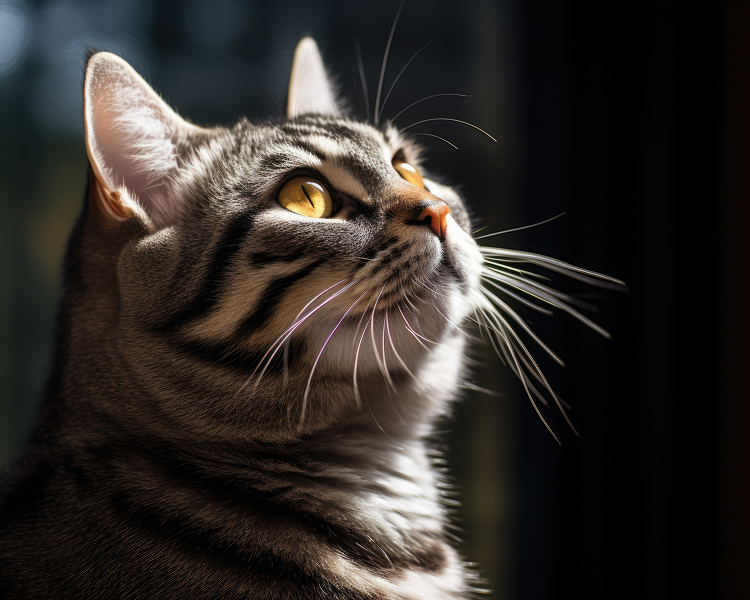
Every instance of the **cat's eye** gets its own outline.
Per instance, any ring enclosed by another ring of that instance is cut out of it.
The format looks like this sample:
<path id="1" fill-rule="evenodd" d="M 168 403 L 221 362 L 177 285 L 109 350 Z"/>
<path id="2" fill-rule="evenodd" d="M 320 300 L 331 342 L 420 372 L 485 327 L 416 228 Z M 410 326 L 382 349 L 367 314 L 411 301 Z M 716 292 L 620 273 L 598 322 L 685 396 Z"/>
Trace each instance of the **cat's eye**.
<path id="1" fill-rule="evenodd" d="M 424 183 L 421 175 L 415 167 L 401 159 L 397 157 L 393 159 L 392 164 L 395 169 L 404 180 L 420 188 L 424 189 Z"/>
<path id="2" fill-rule="evenodd" d="M 285 208 L 300 215 L 317 218 L 328 218 L 334 213 L 334 204 L 330 194 L 324 185 L 319 181 L 311 177 L 294 177 L 285 183 L 279 192 L 277 198 L 278 202 Z"/>

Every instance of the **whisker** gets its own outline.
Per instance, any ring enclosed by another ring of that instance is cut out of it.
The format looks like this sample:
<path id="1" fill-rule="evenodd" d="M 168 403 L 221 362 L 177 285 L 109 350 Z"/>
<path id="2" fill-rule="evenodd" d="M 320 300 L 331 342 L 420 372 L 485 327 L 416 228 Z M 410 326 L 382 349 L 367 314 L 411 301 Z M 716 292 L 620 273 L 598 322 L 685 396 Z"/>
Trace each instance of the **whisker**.
<path id="1" fill-rule="evenodd" d="M 408 136 L 403 139 L 409 139 L 413 137 L 422 136 L 427 136 L 431 137 L 436 138 L 443 141 L 457 150 L 459 149 L 458 147 L 446 139 L 442 137 L 433 134 L 427 133 L 416 133 Z"/>
<path id="2" fill-rule="evenodd" d="M 374 313 L 371 313 L 370 319 L 368 321 L 363 330 L 356 350 L 353 371 L 353 386 L 355 398 L 358 407 L 361 407 L 361 399 L 358 386 L 357 379 L 357 372 L 359 356 L 361 345 L 364 337 L 367 331 L 368 326 L 371 324 Z M 355 333 L 355 340 L 356 338 L 356 331 Z"/>
<path id="3" fill-rule="evenodd" d="M 354 89 L 359 107 L 364 114 L 365 110 L 363 103 L 362 105 L 362 100 L 360 96 L 359 91 L 357 88 L 356 79 L 352 78 L 353 89 Z M 365 113 L 365 120 L 369 120 L 369 118 Z"/>
<path id="4" fill-rule="evenodd" d="M 384 362 L 381 362 L 380 356 L 378 355 L 374 333 L 375 323 L 373 319 L 373 323 L 370 329 L 372 345 L 376 361 L 385 379 L 389 384 L 395 392 L 395 386 L 391 380 L 386 368 Z M 383 286 L 373 308 L 373 316 L 374 316 L 380 297 L 383 291 L 385 286 Z"/>
<path id="5" fill-rule="evenodd" d="M 359 392 L 357 380 L 357 371 L 360 348 L 363 340 L 368 328 L 369 327 L 374 328 L 373 323 L 377 302 L 377 301 L 371 312 L 370 318 L 364 328 L 356 351 L 355 360 L 353 371 L 353 383 L 355 396 L 358 406 L 361 406 L 361 398 Z M 379 299 L 385 286 L 382 287 L 377 299 Z"/>
<path id="6" fill-rule="evenodd" d="M 279 343 L 278 341 L 273 344 L 262 358 L 259 364 L 262 364 L 269 352 L 276 346 L 276 348 L 266 362 L 256 382 L 253 387 L 253 394 L 254 394 L 265 372 L 276 354 L 283 344 L 305 321 L 322 308 L 348 289 L 358 282 L 355 280 L 328 298 L 314 309 L 307 314 L 301 319 L 297 321 L 282 335 L 283 339 Z M 250 377 L 252 378 L 258 367 L 254 370 Z"/>
<path id="7" fill-rule="evenodd" d="M 566 412 L 561 405 L 557 395 L 554 392 L 530 353 L 514 330 L 509 326 L 507 322 L 498 312 L 494 314 L 504 326 L 511 334 L 522 351 L 519 355 L 527 367 L 537 379 L 549 392 L 566 421 L 571 430 L 579 437 L 581 437 L 570 420 Z"/>
<path id="8" fill-rule="evenodd" d="M 425 49 L 437 40 L 434 39 L 423 46 L 410 58 L 401 70 L 397 76 L 394 80 L 389 90 L 384 99 L 383 104 L 378 115 L 378 119 L 382 116 L 387 102 L 396 84 L 404 72 L 413 60 Z"/>
<path id="9" fill-rule="evenodd" d="M 480 335 L 482 341 L 485 341 L 485 332 L 480 321 L 476 306 L 474 306 L 473 308 L 474 318 L 475 316 L 474 321 L 478 326 L 479 331 Z"/>
<path id="10" fill-rule="evenodd" d="M 466 389 L 474 391 L 488 395 L 496 397 L 503 397 L 504 394 L 485 388 L 479 386 L 471 383 L 465 380 L 464 383 L 458 385 L 459 389 Z"/>
<path id="11" fill-rule="evenodd" d="M 362 86 L 365 106 L 365 117 L 368 122 L 370 118 L 369 101 L 369 97 L 365 73 L 359 40 L 357 39 L 355 43 L 358 68 Z"/>
<path id="12" fill-rule="evenodd" d="M 481 291 L 506 314 L 512 318 L 549 356 L 564 368 L 565 364 L 536 334 L 525 322 L 510 306 L 488 290 L 485 289 Z"/>
<path id="13" fill-rule="evenodd" d="M 490 280 L 508 286 L 512 287 L 536 298 L 541 299 L 536 292 L 541 291 L 546 293 L 562 301 L 593 312 L 597 310 L 596 306 L 592 305 L 570 295 L 557 290 L 539 282 L 531 280 L 512 272 L 508 272 L 491 269 L 486 273 L 483 268 L 482 273 L 482 277 L 485 281 Z M 508 289 L 502 288 L 505 294 L 514 295 Z M 524 273 L 522 270 L 517 272 Z"/>
<path id="14" fill-rule="evenodd" d="M 306 385 L 300 417 L 300 425 L 303 423 L 306 411 L 308 397 L 313 376 L 318 363 L 326 347 L 338 328 L 347 316 L 355 307 L 367 292 L 365 292 L 356 300 L 344 314 L 330 333 L 319 352 L 313 365 Z"/>
<path id="15" fill-rule="evenodd" d="M 497 269 L 512 271 L 519 274 L 546 281 L 550 281 L 552 280 L 548 277 L 535 272 L 522 269 L 512 265 L 524 263 L 526 261 L 522 261 L 495 257 L 490 254 L 483 254 L 484 265 Z"/>
<path id="16" fill-rule="evenodd" d="M 374 112 L 374 117 L 375 125 L 377 125 L 379 121 L 379 112 L 380 100 L 385 71 L 386 71 L 387 61 L 393 37 L 405 0 L 401 0 L 395 19 L 390 32 L 382 64 Z"/>
<path id="17" fill-rule="evenodd" d="M 532 285 L 528 282 L 508 277 L 509 281 L 504 281 L 497 276 L 488 277 L 484 280 L 491 284 L 504 292 L 503 288 L 496 285 L 492 280 L 499 280 L 543 301 L 557 308 L 566 312 L 586 325 L 604 337 L 610 339 L 611 335 L 601 327 L 564 302 L 563 300 L 568 300 L 568 296 L 563 296 L 562 299 L 558 297 L 559 292 L 552 294 L 550 288 L 536 282 Z"/>
<path id="18" fill-rule="evenodd" d="M 426 122 L 439 121 L 444 121 L 457 122 L 471 127 L 479 131 L 488 137 L 492 140 L 497 143 L 497 140 L 491 135 L 484 130 L 473 124 L 462 120 L 450 118 L 444 118 L 432 118 L 421 120 L 401 129 L 403 131 L 415 126 Z"/>
<path id="19" fill-rule="evenodd" d="M 433 304 L 433 308 L 445 319 L 445 321 L 451 325 L 458 331 L 470 340 L 474 342 L 481 342 L 481 340 L 467 333 L 460 327 L 454 323 L 446 316 L 435 306 Z"/>
<path id="20" fill-rule="evenodd" d="M 526 262 L 539 265 L 561 273 L 572 278 L 576 278 L 596 286 L 611 289 L 620 290 L 627 285 L 622 281 L 606 275 L 577 267 L 571 264 L 543 255 L 514 250 L 504 249 L 485 246 L 480 246 L 479 249 L 482 254 L 487 254 L 521 262 Z M 576 275 L 582 275 L 586 278 L 580 278 Z"/>
<path id="21" fill-rule="evenodd" d="M 506 352 L 503 343 L 498 347 L 492 334 L 493 332 L 492 328 L 487 325 L 488 319 L 484 310 L 480 308 L 479 310 L 482 320 L 481 326 L 483 326 L 487 331 L 489 340 L 496 354 L 503 364 L 505 366 L 512 369 L 515 375 L 515 373 Z"/>
<path id="22" fill-rule="evenodd" d="M 383 362 L 386 368 L 387 378 L 395 394 L 396 393 L 396 389 L 389 374 L 386 357 L 385 338 L 388 314 L 387 308 L 384 312 L 384 321 L 382 333 L 382 344 Z M 392 396 L 388 395 L 390 396 L 391 403 L 394 410 L 402 424 L 406 425 L 406 423 L 402 417 L 394 401 Z"/>
<path id="23" fill-rule="evenodd" d="M 411 371 L 407 366 L 400 356 L 396 349 L 391 335 L 389 323 L 388 318 L 388 313 L 386 312 L 385 320 L 385 324 L 387 331 L 391 347 L 397 359 L 406 372 L 409 374 L 416 383 L 419 389 L 423 390 L 424 388 L 423 384 L 419 380 Z"/>
<path id="24" fill-rule="evenodd" d="M 471 98 L 473 95 L 454 93 L 438 93 L 440 94 L 435 94 L 425 97 L 410 104 L 405 108 L 403 109 L 392 118 L 391 121 L 395 121 L 401 114 L 410 108 L 424 101 L 437 97 L 450 96 L 463 97 L 467 97 Z"/>
<path id="25" fill-rule="evenodd" d="M 316 300 L 321 296 L 333 288 L 351 278 L 347 277 L 327 288 L 318 294 L 310 301 L 303 308 L 298 314 L 293 321 L 293 325 L 278 337 L 276 339 L 264 356 L 263 356 L 254 370 L 235 394 L 234 399 L 243 391 L 252 379 L 268 354 L 273 348 L 284 336 L 288 332 L 294 327 L 299 316 Z"/>
<path id="26" fill-rule="evenodd" d="M 266 85 L 262 83 L 262 85 L 276 106 L 280 116 L 283 117 L 284 115 L 283 111 L 282 111 L 280 106 L 274 95 L 271 92 Z"/>
<path id="27" fill-rule="evenodd" d="M 537 305 L 520 295 L 506 288 L 498 286 L 493 282 L 487 282 L 496 287 L 502 291 L 506 295 L 523 304 L 531 309 L 543 314 L 550 316 L 554 314 L 551 310 L 541 307 Z"/>
<path id="28" fill-rule="evenodd" d="M 515 371 L 522 383 L 529 399 L 535 411 L 545 427 L 557 442 L 560 445 L 560 441 L 542 415 L 530 392 L 527 378 L 520 366 L 514 349 L 512 345 L 505 334 L 503 334 L 502 338 L 505 343 L 501 345 L 508 350 L 510 357 L 515 365 Z"/>
<path id="29" fill-rule="evenodd" d="M 407 293 L 404 298 L 405 301 L 408 305 L 408 309 L 413 316 L 417 319 L 417 314 L 415 313 L 419 312 L 417 308 L 411 300 L 408 293 Z M 420 330 L 421 332 L 421 328 L 419 328 Z"/>
<path id="30" fill-rule="evenodd" d="M 368 302 L 363 311 L 354 334 L 353 339 L 356 340 L 356 337 L 359 331 L 359 327 L 360 327 L 366 315 L 372 300 L 372 295 L 368 300 Z"/>
<path id="31" fill-rule="evenodd" d="M 563 212 L 555 216 L 534 224 L 524 226 L 506 230 L 485 235 L 474 238 L 476 240 L 482 239 L 490 237 L 528 229 L 532 228 L 548 223 L 561 217 L 567 213 Z"/>
<path id="32" fill-rule="evenodd" d="M 436 344 L 418 334 L 412 329 L 407 320 L 400 307 L 400 306 L 396 305 L 406 325 L 408 331 L 412 333 L 412 334 L 420 345 L 426 350 L 429 348 L 423 344 L 420 338 L 431 343 Z"/>

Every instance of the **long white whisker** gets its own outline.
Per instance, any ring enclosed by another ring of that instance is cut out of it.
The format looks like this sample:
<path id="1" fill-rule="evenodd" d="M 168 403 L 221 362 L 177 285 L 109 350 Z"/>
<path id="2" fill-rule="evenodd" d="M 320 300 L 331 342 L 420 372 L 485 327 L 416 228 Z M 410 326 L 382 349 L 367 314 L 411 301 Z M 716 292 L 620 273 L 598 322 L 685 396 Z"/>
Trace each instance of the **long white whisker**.
<path id="1" fill-rule="evenodd" d="M 552 389 L 536 362 L 517 334 L 499 312 L 493 312 L 488 315 L 489 319 L 498 328 L 493 330 L 497 333 L 499 329 L 510 334 L 512 338 L 507 337 L 504 333 L 503 338 L 517 365 L 519 359 L 541 384 L 545 387 L 552 397 L 569 426 L 576 435 L 579 435 L 569 418 L 566 412 L 561 405 L 558 397 Z M 522 378 L 528 394 L 530 387 L 536 396 L 544 401 L 541 395 L 535 388 L 532 383 Z"/>
<path id="2" fill-rule="evenodd" d="M 393 339 L 390 330 L 387 312 L 386 311 L 386 316 L 385 323 L 391 347 L 397 359 L 406 372 L 409 374 L 416 383 L 419 389 L 424 389 L 423 384 L 419 380 L 411 371 L 400 356 L 395 347 Z"/>
<path id="3" fill-rule="evenodd" d="M 451 325 L 458 331 L 470 340 L 474 342 L 481 342 L 481 340 L 467 333 L 459 326 L 452 321 L 439 310 L 434 304 L 433 307 L 445 320 L 445 321 Z"/>
<path id="4" fill-rule="evenodd" d="M 355 280 L 340 290 L 335 293 L 291 326 L 283 336 L 283 339 L 279 342 L 274 343 L 261 360 L 260 365 L 271 350 L 276 346 L 276 348 L 268 359 L 253 387 L 254 394 L 265 372 L 276 354 L 283 344 L 305 321 L 322 308 L 348 289 L 358 282 Z M 256 372 L 254 371 L 251 377 Z"/>
<path id="5" fill-rule="evenodd" d="M 431 95 L 416 101 L 410 104 L 405 108 L 403 109 L 392 118 L 391 121 L 395 121 L 401 114 L 410 108 L 424 101 L 437 97 L 449 96 L 464 97 L 473 97 L 469 94 L 449 93 L 440 93 Z"/>
<path id="6" fill-rule="evenodd" d="M 359 40 L 355 40 L 356 52 L 359 73 L 361 81 L 363 92 L 365 107 L 365 117 L 368 122 L 370 118 L 369 109 L 369 96 L 366 79 Z"/>
<path id="7" fill-rule="evenodd" d="M 418 343 L 426 350 L 428 350 L 427 346 L 424 345 L 417 335 L 411 328 L 406 320 L 406 319 L 400 306 L 398 304 L 397 307 L 406 325 L 407 330 L 408 330 Z"/>
<path id="8" fill-rule="evenodd" d="M 482 387 L 467 381 L 465 381 L 457 387 L 461 389 L 466 389 L 474 391 L 488 395 L 496 397 L 503 397 L 504 394 Z"/>
<path id="9" fill-rule="evenodd" d="M 520 366 L 514 350 L 507 337 L 503 335 L 504 342 L 503 347 L 507 348 L 515 366 L 515 370 L 525 389 L 528 397 L 536 413 L 546 428 L 557 442 L 559 444 L 561 443 L 547 422 L 542 415 L 538 407 L 534 401 L 528 386 L 527 378 Z"/>
<path id="10" fill-rule="evenodd" d="M 513 269 L 508 270 L 507 266 L 504 265 L 499 268 L 482 267 L 482 276 L 485 280 L 490 279 L 515 288 L 538 299 L 542 299 L 538 292 L 541 291 L 565 303 L 572 304 L 585 309 L 595 311 L 596 307 L 555 289 L 544 284 L 526 277 L 522 271 Z"/>
<path id="11" fill-rule="evenodd" d="M 432 118 L 421 120 L 401 129 L 403 131 L 415 126 L 426 122 L 439 121 L 444 121 L 457 122 L 466 125 L 475 129 L 479 131 L 488 137 L 492 140 L 497 143 L 496 139 L 486 131 L 475 125 L 466 121 L 450 118 L 444 118 L 441 117 L 437 118 Z"/>
<path id="12" fill-rule="evenodd" d="M 501 259 L 496 259 L 490 256 L 483 256 L 484 266 L 493 270 L 497 270 L 499 269 L 504 273 L 508 271 L 521 275 L 528 276 L 536 280 L 536 279 L 549 282 L 552 279 L 538 273 L 518 268 Z"/>
<path id="13" fill-rule="evenodd" d="M 506 295 L 523 304 L 531 309 L 541 313 L 549 316 L 555 314 L 551 310 L 541 307 L 537 305 L 520 295 L 504 287 L 496 286 Z M 492 285 L 494 282 L 487 282 Z"/>
<path id="14" fill-rule="evenodd" d="M 372 325 L 375 312 L 375 307 L 373 307 L 370 317 L 362 332 L 356 351 L 353 372 L 353 385 L 356 402 L 361 408 L 361 397 L 359 393 L 357 378 L 358 359 L 359 359 L 360 350 L 363 339 L 367 331 L 368 327 Z"/>
<path id="15" fill-rule="evenodd" d="M 480 246 L 479 249 L 481 253 L 523 262 L 527 262 L 551 269 L 573 278 L 577 274 L 588 277 L 581 280 L 593 285 L 610 289 L 621 289 L 626 286 L 624 282 L 615 278 L 599 273 L 581 268 L 565 262 L 543 255 L 520 251 L 483 246 Z"/>
<path id="16" fill-rule="evenodd" d="M 382 349 L 383 363 L 385 367 L 387 379 L 395 394 L 396 393 L 396 389 L 390 376 L 387 366 L 386 355 L 385 338 L 388 315 L 388 308 L 384 312 L 384 322 L 382 332 Z M 389 394 L 392 406 L 395 412 L 402 424 L 407 425 L 400 413 L 393 399 L 393 396 Z"/>
<path id="17" fill-rule="evenodd" d="M 495 236 L 502 235 L 513 232 L 515 232 L 532 228 L 548 223 L 561 217 L 566 214 L 563 211 L 562 213 L 542 221 L 529 225 L 519 227 L 498 232 L 487 234 L 473 238 L 476 240 L 482 239 Z"/>
<path id="18" fill-rule="evenodd" d="M 375 125 L 377 125 L 379 121 L 379 115 L 380 113 L 379 108 L 383 82 L 387 64 L 387 61 L 393 37 L 405 0 L 402 0 L 400 4 L 390 32 L 382 64 L 374 112 Z"/>
<path id="19" fill-rule="evenodd" d="M 611 335 L 601 327 L 561 300 L 553 296 L 545 287 L 535 283 L 530 286 L 527 282 L 515 280 L 515 282 L 505 282 L 543 301 L 564 311 L 579 320 L 604 337 L 611 338 Z M 495 284 L 491 279 L 486 282 L 505 292 L 503 288 Z"/>
<path id="20" fill-rule="evenodd" d="M 369 299 L 367 304 L 362 312 L 360 319 L 356 328 L 353 336 L 353 340 L 356 340 L 357 334 L 359 333 L 359 329 L 366 315 L 369 308 L 370 304 L 372 301 L 372 294 Z"/>
<path id="21" fill-rule="evenodd" d="M 499 340 L 499 334 L 492 329 L 488 324 L 488 319 L 484 310 L 480 308 L 479 311 L 482 318 L 482 325 L 487 331 L 490 342 L 496 354 L 503 364 L 505 366 L 513 369 L 510 363 L 509 358 L 506 353 L 504 345 L 501 340 L 499 348 L 494 338 L 496 337 L 491 334 L 495 333 Z"/>
<path id="22" fill-rule="evenodd" d="M 460 149 L 456 145 L 444 138 L 433 134 L 427 133 L 416 133 L 408 136 L 403 139 L 409 139 L 413 137 L 420 136 L 427 136 L 431 137 L 436 138 L 443 141 L 457 150 Z"/>
<path id="23" fill-rule="evenodd" d="M 255 375 L 258 369 L 268 354 L 284 336 L 288 332 L 295 326 L 296 321 L 306 308 L 321 296 L 333 288 L 350 278 L 347 277 L 327 288 L 314 297 L 311 301 L 306 304 L 294 320 L 293 325 L 278 337 L 261 359 L 256 367 L 251 374 L 235 394 L 234 398 L 236 398 L 246 387 Z"/>
<path id="24" fill-rule="evenodd" d="M 367 292 L 365 292 L 356 300 L 344 314 L 333 329 L 327 338 L 317 356 L 312 367 L 307 383 L 303 399 L 303 402 L 300 417 L 300 426 L 304 420 L 311 383 L 317 365 L 326 347 L 338 328 L 347 316 L 355 307 Z"/>
<path id="25" fill-rule="evenodd" d="M 438 344 L 437 343 L 417 333 L 411 326 L 403 313 L 399 306 L 399 310 L 406 325 L 408 330 L 413 334 L 414 334 L 416 338 L 423 340 L 434 345 Z M 420 343 L 425 349 L 428 349 L 425 345 Z"/>
<path id="26" fill-rule="evenodd" d="M 509 316 L 551 357 L 563 367 L 566 365 L 537 335 L 509 305 L 487 289 L 482 290 L 486 297 L 496 304 L 503 312 Z"/>
<path id="27" fill-rule="evenodd" d="M 375 324 L 373 319 L 373 323 L 370 329 L 372 346 L 376 361 L 384 377 L 393 389 L 395 392 L 395 387 L 390 379 L 390 377 L 384 364 L 381 360 L 377 349 L 376 342 L 374 334 Z M 373 317 L 375 313 L 379 299 L 385 286 L 382 287 L 380 292 L 373 308 Z"/>
<path id="28" fill-rule="evenodd" d="M 411 314 L 415 316 L 415 320 L 417 317 L 416 312 L 419 312 L 417 308 L 411 300 L 408 293 L 404 296 L 404 301 L 408 304 L 409 312 L 410 310 Z M 420 330 L 421 332 L 421 327 Z"/>
<path id="29" fill-rule="evenodd" d="M 396 84 L 402 75 L 413 60 L 425 49 L 437 40 L 432 40 L 420 48 L 407 62 L 396 77 L 391 85 L 389 90 L 386 95 L 379 113 L 378 118 L 382 116 L 387 102 Z"/>

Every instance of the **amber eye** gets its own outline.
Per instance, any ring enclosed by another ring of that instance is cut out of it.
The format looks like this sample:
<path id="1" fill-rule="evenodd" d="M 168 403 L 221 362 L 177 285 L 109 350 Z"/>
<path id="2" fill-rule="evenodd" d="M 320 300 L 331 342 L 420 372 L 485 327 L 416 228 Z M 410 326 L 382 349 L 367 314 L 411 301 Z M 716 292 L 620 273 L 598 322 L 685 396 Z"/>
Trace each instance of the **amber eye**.
<path id="1" fill-rule="evenodd" d="M 304 216 L 319 218 L 327 218 L 333 214 L 334 204 L 328 191 L 320 181 L 310 177 L 296 177 L 285 183 L 278 194 L 277 200 L 283 207 L 291 211 Z"/>
<path id="2" fill-rule="evenodd" d="M 421 175 L 417 169 L 408 163 L 399 158 L 395 158 L 392 162 L 393 166 L 403 179 L 412 184 L 420 188 L 424 189 L 424 183 Z"/>

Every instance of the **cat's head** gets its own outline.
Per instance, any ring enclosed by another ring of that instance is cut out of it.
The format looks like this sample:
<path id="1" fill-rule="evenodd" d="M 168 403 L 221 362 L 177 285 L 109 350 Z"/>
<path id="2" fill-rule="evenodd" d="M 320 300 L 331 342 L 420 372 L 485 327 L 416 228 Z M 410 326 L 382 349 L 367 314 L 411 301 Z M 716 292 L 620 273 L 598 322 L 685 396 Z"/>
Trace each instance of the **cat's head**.
<path id="1" fill-rule="evenodd" d="M 422 175 L 418 149 L 389 124 L 378 127 L 347 117 L 340 112 L 315 43 L 307 37 L 297 47 L 290 79 L 286 119 L 252 122 L 242 119 L 232 127 L 203 129 L 184 121 L 121 59 L 109 53 L 95 53 L 88 61 L 85 82 L 86 144 L 91 166 L 88 203 L 79 237 L 79 275 L 71 280 L 74 341 L 92 352 L 91 362 L 116 361 L 114 380 L 133 389 L 116 402 L 133 402 L 132 415 L 157 413 L 166 427 L 222 437 L 241 435 L 269 440 L 302 435 L 349 420 L 375 420 L 378 426 L 413 430 L 439 412 L 453 392 L 460 368 L 462 339 L 457 327 L 472 309 L 470 299 L 477 289 L 482 262 L 462 199 L 451 189 Z M 103 345 L 91 350 L 91 339 Z"/>

